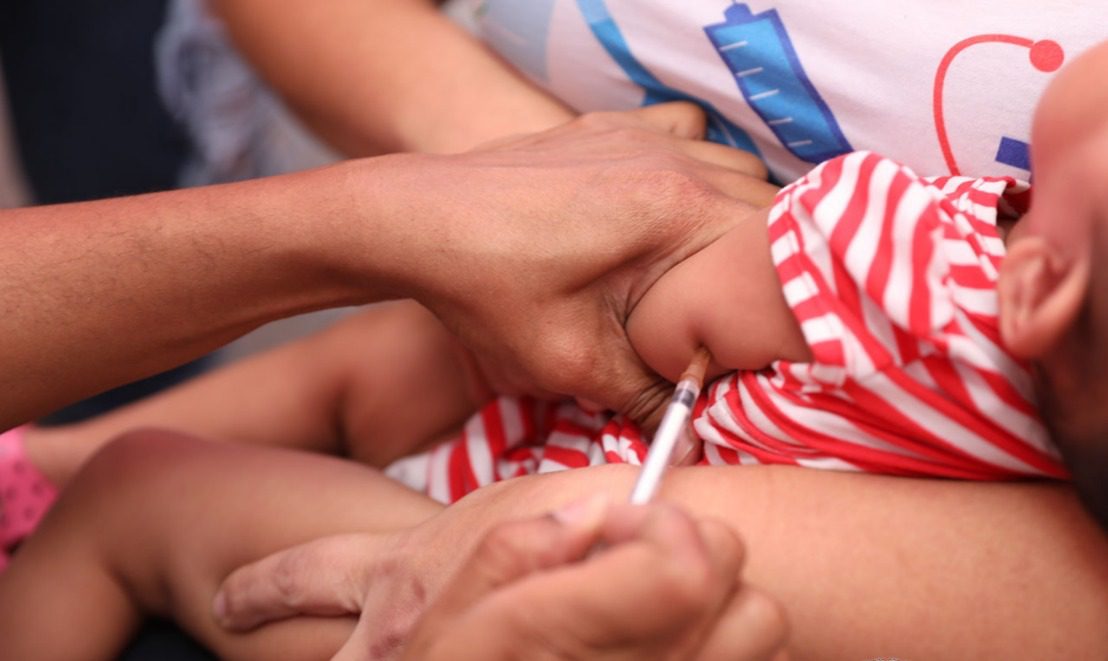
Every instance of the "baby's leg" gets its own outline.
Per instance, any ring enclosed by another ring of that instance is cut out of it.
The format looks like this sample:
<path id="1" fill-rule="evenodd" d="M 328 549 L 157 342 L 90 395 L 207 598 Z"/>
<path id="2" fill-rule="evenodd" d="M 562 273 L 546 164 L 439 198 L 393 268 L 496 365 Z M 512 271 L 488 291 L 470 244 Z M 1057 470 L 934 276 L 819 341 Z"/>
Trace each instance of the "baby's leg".
<path id="1" fill-rule="evenodd" d="M 300 618 L 268 626 L 247 635 L 228 635 L 216 626 L 209 608 L 219 581 L 239 565 L 290 545 L 334 533 L 361 531 L 389 531 L 412 526 L 438 511 L 440 506 L 356 463 L 312 454 L 203 441 L 166 431 L 136 431 L 116 440 L 96 455 L 73 481 L 37 533 L 22 548 L 0 582 L 0 659 L 108 658 L 122 646 L 143 613 L 170 616 L 224 658 L 322 658 L 334 653 L 352 630 L 353 620 Z"/>
<path id="2" fill-rule="evenodd" d="M 83 423 L 57 428 L 27 430 L 26 448 L 31 460 L 56 484 L 62 486 L 89 456 L 108 440 L 133 428 L 148 426 L 170 428 L 213 439 L 299 448 L 335 454 L 347 454 L 372 465 L 382 466 L 449 432 L 479 405 L 472 372 L 454 339 L 429 312 L 412 302 L 400 302 L 369 308 L 315 335 L 212 372 L 159 395 Z"/>

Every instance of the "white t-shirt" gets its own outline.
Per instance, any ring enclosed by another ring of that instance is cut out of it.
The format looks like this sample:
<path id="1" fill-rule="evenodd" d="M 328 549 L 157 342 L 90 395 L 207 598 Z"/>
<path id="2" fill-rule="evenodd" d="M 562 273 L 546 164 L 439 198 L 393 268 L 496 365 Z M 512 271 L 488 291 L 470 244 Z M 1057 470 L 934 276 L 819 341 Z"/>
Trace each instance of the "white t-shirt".
<path id="1" fill-rule="evenodd" d="M 675 97 L 693 99 L 710 109 L 712 138 L 746 148 L 754 147 L 781 183 L 792 181 L 823 160 L 855 149 L 875 150 L 928 175 L 954 174 L 1029 177 L 1028 146 L 1033 108 L 1056 69 L 1108 36 L 1108 0 L 855 0 L 847 3 L 822 0 L 767 0 L 738 3 L 731 0 L 477 0 L 475 10 L 480 32 L 491 46 L 544 87 L 579 110 L 624 109 Z"/>

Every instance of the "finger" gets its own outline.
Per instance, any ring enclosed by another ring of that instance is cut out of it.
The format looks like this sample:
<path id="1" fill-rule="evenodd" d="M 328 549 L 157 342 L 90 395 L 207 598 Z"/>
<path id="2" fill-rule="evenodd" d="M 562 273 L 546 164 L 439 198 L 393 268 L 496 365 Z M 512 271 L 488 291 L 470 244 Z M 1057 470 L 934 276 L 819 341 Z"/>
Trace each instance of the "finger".
<path id="1" fill-rule="evenodd" d="M 685 154 L 699 161 L 717 166 L 764 181 L 768 175 L 768 171 L 761 159 L 749 152 L 729 146 L 707 141 L 684 141 L 676 146 Z"/>
<path id="2" fill-rule="evenodd" d="M 760 175 L 756 176 L 725 167 L 706 165 L 697 171 L 697 175 L 713 186 L 717 190 L 733 200 L 740 202 L 741 206 L 736 207 L 743 214 L 748 213 L 753 209 L 761 209 L 772 205 L 780 188 L 767 181 Z M 732 211 L 730 220 L 734 220 L 735 211 Z"/>
<path id="3" fill-rule="evenodd" d="M 615 122 L 625 121 L 636 123 L 647 128 L 671 134 L 678 137 L 694 140 L 702 140 L 706 133 L 706 116 L 703 110 L 694 103 L 683 101 L 676 101 L 646 106 L 621 113 L 611 113 Z"/>
<path id="4" fill-rule="evenodd" d="M 365 583 L 359 579 L 359 569 L 370 556 L 357 535 L 343 535 L 318 540 L 267 556 L 261 560 L 238 569 L 224 580 L 213 602 L 213 612 L 219 625 L 233 631 L 246 631 L 268 622 L 300 614 L 326 616 L 352 614 L 360 612 Z"/>
<path id="5" fill-rule="evenodd" d="M 645 507 L 625 504 L 612 505 L 600 534 L 603 541 L 612 545 L 633 541 L 644 541 L 656 546 L 668 557 L 693 556 L 707 561 L 713 572 L 736 577 L 741 567 L 744 555 L 742 543 L 732 529 L 727 525 L 715 520 L 694 520 L 680 508 L 664 502 L 659 502 Z"/>
<path id="6" fill-rule="evenodd" d="M 777 602 L 760 592 L 748 587 L 741 587 L 718 619 L 710 628 L 706 640 L 697 657 L 698 661 L 766 660 L 774 658 L 784 648 L 788 635 L 788 625 L 783 609 Z"/>
<path id="7" fill-rule="evenodd" d="M 707 116 L 700 107 L 690 102 L 677 101 L 651 105 L 628 111 L 613 113 L 593 113 L 591 120 L 614 124 L 630 124 L 686 139 L 672 144 L 687 155 L 703 162 L 712 164 L 764 180 L 769 175 L 765 165 L 757 156 L 749 152 L 724 145 L 705 141 Z"/>
<path id="8" fill-rule="evenodd" d="M 702 647 L 696 658 L 702 661 L 721 661 L 733 659 L 769 659 L 782 649 L 787 636 L 787 622 L 783 610 L 777 602 L 759 591 L 742 585 L 740 573 L 745 554 L 741 541 L 731 528 L 722 522 L 708 519 L 696 522 L 700 539 L 706 552 L 713 579 L 721 582 L 718 586 L 726 592 L 715 613 L 707 616 L 702 627 L 703 640 L 695 642 Z"/>
<path id="9" fill-rule="evenodd" d="M 594 113 L 589 121 L 598 121 L 603 124 L 632 125 L 684 139 L 677 141 L 671 140 L 668 146 L 704 163 L 715 165 L 737 173 L 745 174 L 764 181 L 768 175 L 768 171 L 761 159 L 749 152 L 729 146 L 705 141 L 706 116 L 697 105 L 687 102 L 669 102 L 618 113 Z"/>
<path id="10" fill-rule="evenodd" d="M 715 573 L 721 576 L 728 576 L 738 580 L 745 556 L 745 550 L 741 541 L 730 526 L 716 520 L 707 519 L 697 521 L 699 536 L 703 542 Z"/>
<path id="11" fill-rule="evenodd" d="M 721 595 L 730 589 L 742 563 L 742 547 L 737 537 L 727 526 L 715 521 L 696 521 L 681 509 L 665 502 L 659 502 L 644 507 L 622 504 L 612 506 L 601 530 L 601 538 L 608 548 L 617 549 L 622 545 L 644 544 L 664 560 L 657 569 L 664 572 L 666 567 L 684 576 L 686 585 L 697 590 L 697 582 L 710 576 L 720 576 L 728 579 L 726 585 L 712 587 L 711 591 Z"/>
<path id="12" fill-rule="evenodd" d="M 351 634 L 331 659 L 331 661 L 363 661 L 367 659 L 383 659 L 396 658 L 400 653 L 403 646 L 402 640 L 394 640 L 388 635 L 379 638 L 379 642 L 375 641 L 374 627 L 367 618 L 360 618 Z"/>
<path id="13" fill-rule="evenodd" d="M 604 531 L 605 537 L 613 543 L 623 540 L 625 546 L 632 539 L 646 541 L 657 547 L 659 555 L 652 571 L 656 573 L 656 589 L 669 591 L 664 597 L 672 603 L 672 616 L 679 624 L 684 617 L 684 628 L 674 630 L 673 647 L 689 655 L 702 647 L 709 638 L 715 636 L 714 629 L 731 608 L 744 555 L 741 542 L 728 526 L 713 520 L 694 521 L 680 509 L 661 503 L 640 512 L 614 510 Z M 738 648 L 737 641 L 723 637 L 718 643 L 719 649 Z M 763 641 L 768 637 L 763 635 L 756 640 Z"/>
<path id="14" fill-rule="evenodd" d="M 533 603 L 551 605 L 546 611 L 572 613 L 574 618 L 560 621 L 564 627 L 581 628 L 568 633 L 585 647 L 613 640 L 639 640 L 653 644 L 659 641 L 680 642 L 703 629 L 702 623 L 713 620 L 722 607 L 735 582 L 734 574 L 720 574 L 715 567 L 696 524 L 672 507 L 658 504 L 647 507 L 613 506 L 604 524 L 605 549 L 582 562 L 535 575 L 518 587 L 534 592 Z M 522 612 L 515 615 L 518 624 L 527 629 L 531 613 Z M 598 621 L 605 625 L 598 629 L 595 625 Z"/>
<path id="15" fill-rule="evenodd" d="M 607 499 L 601 495 L 571 504 L 550 516 L 502 524 L 491 530 L 440 597 L 430 617 L 444 617 L 467 608 L 478 599 L 502 586 L 534 572 L 581 559 L 598 538 L 608 505 Z"/>

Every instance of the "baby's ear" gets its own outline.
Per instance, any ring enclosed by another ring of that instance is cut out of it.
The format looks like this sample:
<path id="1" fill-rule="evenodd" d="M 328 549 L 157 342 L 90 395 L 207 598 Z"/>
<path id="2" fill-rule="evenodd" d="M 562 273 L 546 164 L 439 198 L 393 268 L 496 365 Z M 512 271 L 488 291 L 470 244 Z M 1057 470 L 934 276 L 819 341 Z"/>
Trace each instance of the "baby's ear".
<path id="1" fill-rule="evenodd" d="M 1072 259 L 1065 258 L 1044 238 L 1031 235 L 1013 241 L 1002 264 L 998 284 L 1000 330 L 1003 342 L 1017 356 L 1027 359 L 1038 358 L 1057 343 L 1073 323 L 1082 306 L 1089 284 L 1089 266 L 1088 252 L 1084 251 Z"/>

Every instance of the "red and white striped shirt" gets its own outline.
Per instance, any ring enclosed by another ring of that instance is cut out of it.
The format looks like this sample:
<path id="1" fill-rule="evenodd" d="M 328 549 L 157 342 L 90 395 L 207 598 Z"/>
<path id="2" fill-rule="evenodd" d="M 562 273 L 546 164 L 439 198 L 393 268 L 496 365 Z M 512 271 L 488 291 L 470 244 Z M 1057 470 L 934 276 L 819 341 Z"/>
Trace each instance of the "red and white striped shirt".
<path id="1" fill-rule="evenodd" d="M 769 219 L 771 250 L 785 296 L 815 357 L 809 363 L 776 362 L 764 370 L 735 372 L 714 382 L 697 405 L 692 426 L 705 445 L 703 464 L 780 464 L 903 475 L 985 480 L 1067 475 L 1036 414 L 1029 371 L 1003 348 L 998 332 L 996 282 L 1005 247 L 996 229 L 997 211 L 1026 200 L 1027 185 L 1008 178 L 921 178 L 897 163 L 868 152 L 856 152 L 824 163 L 779 193 Z M 470 418 L 460 438 L 389 468 L 393 475 L 443 501 L 452 502 L 481 485 L 519 475 L 607 463 L 640 463 L 647 448 L 636 426 L 620 416 L 586 413 L 570 403 L 555 404 L 503 397 Z"/>

